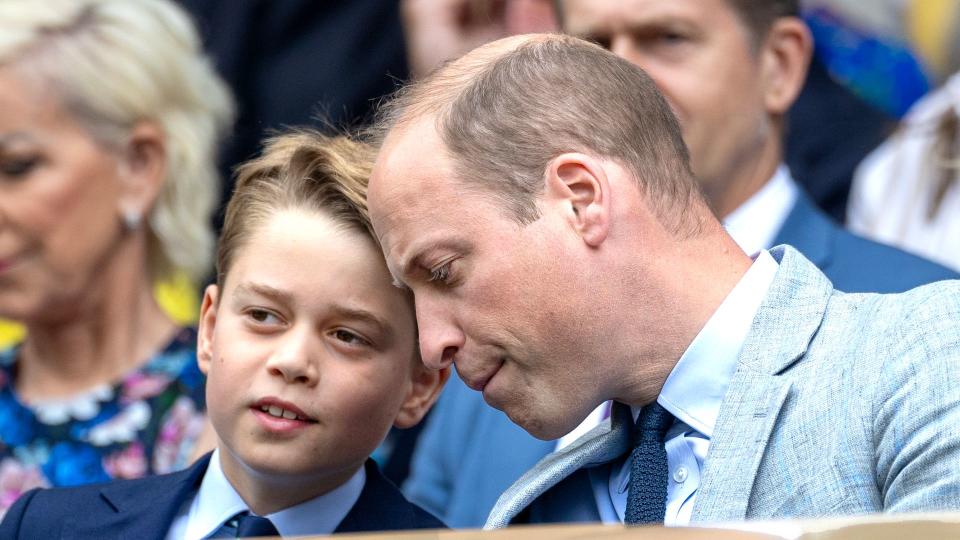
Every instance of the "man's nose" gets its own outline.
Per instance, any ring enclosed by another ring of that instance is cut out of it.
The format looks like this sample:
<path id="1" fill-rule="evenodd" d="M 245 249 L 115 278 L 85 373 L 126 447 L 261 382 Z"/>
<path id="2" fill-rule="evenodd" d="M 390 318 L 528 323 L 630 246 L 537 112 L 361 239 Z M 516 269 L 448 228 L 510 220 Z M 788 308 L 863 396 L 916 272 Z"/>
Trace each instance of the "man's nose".
<path id="1" fill-rule="evenodd" d="M 437 303 L 417 298 L 416 304 L 416 313 L 418 325 L 421 354 L 424 364 L 433 369 L 443 369 L 450 365 L 464 345 L 465 335 L 449 314 Z"/>
<path id="2" fill-rule="evenodd" d="M 301 328 L 295 327 L 282 336 L 276 348 L 267 363 L 266 368 L 273 375 L 282 377 L 289 384 L 304 384 L 313 387 L 319 380 L 319 370 L 318 359 L 323 349 L 322 337 L 315 334 L 308 324 Z"/>

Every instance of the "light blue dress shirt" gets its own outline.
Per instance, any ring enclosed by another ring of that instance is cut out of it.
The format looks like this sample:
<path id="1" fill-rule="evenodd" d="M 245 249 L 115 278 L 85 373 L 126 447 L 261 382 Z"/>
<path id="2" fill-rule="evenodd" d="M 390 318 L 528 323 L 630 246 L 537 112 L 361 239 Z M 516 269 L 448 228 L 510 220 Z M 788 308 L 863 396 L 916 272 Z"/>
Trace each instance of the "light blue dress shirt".
<path id="1" fill-rule="evenodd" d="M 197 540 L 216 537 L 225 522 L 240 512 L 250 510 L 223 473 L 218 450 L 214 450 L 199 489 L 193 499 L 185 502 L 167 534 L 166 540 Z M 282 537 L 329 534 L 333 532 L 357 501 L 367 479 L 362 465 L 357 472 L 344 484 L 329 492 L 299 504 L 265 516 L 269 518 Z"/>
<path id="2" fill-rule="evenodd" d="M 677 419 L 667 433 L 665 446 L 669 473 L 665 525 L 685 525 L 689 523 L 713 431 L 727 387 L 737 366 L 738 357 L 757 312 L 778 269 L 778 264 L 766 250 L 761 250 L 752 265 L 714 313 L 686 350 L 666 380 L 657 401 Z M 605 523 L 623 523 L 629 486 L 630 468 L 627 456 L 606 466 L 591 469 L 590 478 L 601 519 Z M 634 419 L 639 416 L 640 409 L 633 409 Z"/>

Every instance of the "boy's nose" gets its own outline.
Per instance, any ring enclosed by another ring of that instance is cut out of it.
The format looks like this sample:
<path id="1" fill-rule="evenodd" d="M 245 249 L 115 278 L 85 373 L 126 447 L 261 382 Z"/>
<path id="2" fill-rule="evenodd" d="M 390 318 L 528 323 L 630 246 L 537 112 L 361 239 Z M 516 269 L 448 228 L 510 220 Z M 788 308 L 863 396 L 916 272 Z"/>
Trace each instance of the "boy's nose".
<path id="1" fill-rule="evenodd" d="M 319 336 L 314 336 L 308 328 L 294 330 L 288 333 L 268 360 L 266 367 L 271 374 L 283 377 L 288 384 L 303 384 L 312 385 L 317 383 L 319 379 L 319 368 L 317 364 L 317 356 L 322 350 L 322 344 Z"/>

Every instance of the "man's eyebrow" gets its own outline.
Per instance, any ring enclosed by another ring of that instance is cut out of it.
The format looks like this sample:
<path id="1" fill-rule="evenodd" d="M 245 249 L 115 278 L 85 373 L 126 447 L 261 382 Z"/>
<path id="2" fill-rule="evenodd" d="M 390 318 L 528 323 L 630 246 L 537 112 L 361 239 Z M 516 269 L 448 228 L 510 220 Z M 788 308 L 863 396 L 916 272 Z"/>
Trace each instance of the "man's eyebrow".
<path id="1" fill-rule="evenodd" d="M 693 26 L 681 16 L 673 13 L 664 13 L 660 14 L 652 15 L 645 19 L 637 21 L 627 21 L 622 28 L 623 31 L 636 34 L 646 34 L 662 30 L 664 28 L 670 28 L 677 27 L 684 28 Z M 598 33 L 594 27 L 588 28 L 565 28 L 564 31 L 572 34 L 578 37 L 593 37 L 593 35 Z"/>
<path id="2" fill-rule="evenodd" d="M 0 133 L 0 146 L 18 142 L 19 141 L 24 141 L 29 142 L 34 139 L 27 133 L 19 131 L 15 131 L 8 133 Z"/>

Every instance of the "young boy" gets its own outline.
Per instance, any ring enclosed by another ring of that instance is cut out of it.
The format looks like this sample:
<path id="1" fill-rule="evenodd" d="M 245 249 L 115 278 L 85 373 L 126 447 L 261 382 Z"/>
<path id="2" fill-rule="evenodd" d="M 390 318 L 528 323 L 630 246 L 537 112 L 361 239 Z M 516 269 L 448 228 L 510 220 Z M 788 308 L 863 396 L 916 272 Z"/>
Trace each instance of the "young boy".
<path id="1" fill-rule="evenodd" d="M 207 288 L 202 305 L 197 359 L 207 379 L 208 414 L 218 438 L 217 449 L 183 472 L 149 478 L 85 487 L 30 491 L 15 503 L 0 526 L 1 538 L 186 538 L 313 535 L 340 532 L 444 527 L 440 522 L 405 499 L 368 458 L 392 425 L 407 427 L 417 424 L 435 400 L 449 373 L 425 369 L 417 352 L 417 337 L 412 298 L 395 286 L 370 231 L 365 202 L 365 189 L 371 162 L 370 149 L 350 140 L 303 132 L 279 137 L 269 142 L 262 156 L 240 167 L 235 193 L 229 202 L 218 254 L 218 283 Z"/>

